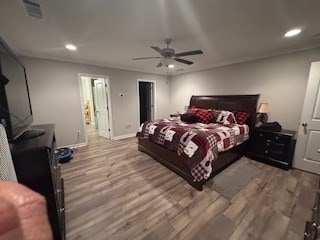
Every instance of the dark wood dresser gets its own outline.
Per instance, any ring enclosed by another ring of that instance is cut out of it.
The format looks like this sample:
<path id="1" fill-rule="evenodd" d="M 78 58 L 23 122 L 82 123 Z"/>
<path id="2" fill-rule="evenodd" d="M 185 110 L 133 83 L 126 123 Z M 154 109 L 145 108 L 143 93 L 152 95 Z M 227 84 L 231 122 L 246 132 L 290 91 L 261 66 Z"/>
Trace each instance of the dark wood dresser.
<path id="1" fill-rule="evenodd" d="M 44 129 L 46 132 L 44 135 L 29 139 L 24 139 L 15 141 L 10 144 L 11 153 L 18 180 L 18 182 L 41 194 L 45 197 L 47 204 L 47 209 L 53 234 L 55 240 L 65 239 L 65 223 L 64 200 L 64 188 L 63 179 L 60 174 L 60 166 L 59 166 L 56 154 L 56 143 L 53 124 L 42 125 L 34 126 L 34 128 Z"/>
<path id="2" fill-rule="evenodd" d="M 247 156 L 253 159 L 275 166 L 285 169 L 291 168 L 295 145 L 296 140 L 295 139 L 296 132 L 288 130 L 283 130 L 279 132 L 271 131 L 257 128 L 253 129 L 250 135 L 250 140 L 249 151 L 247 152 Z"/>

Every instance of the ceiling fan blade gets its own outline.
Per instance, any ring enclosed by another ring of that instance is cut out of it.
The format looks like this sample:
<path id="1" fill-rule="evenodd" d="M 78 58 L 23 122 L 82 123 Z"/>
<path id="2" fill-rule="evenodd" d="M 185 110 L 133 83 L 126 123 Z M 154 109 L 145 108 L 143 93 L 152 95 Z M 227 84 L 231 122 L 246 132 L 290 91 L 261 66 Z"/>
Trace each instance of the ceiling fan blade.
<path id="1" fill-rule="evenodd" d="M 194 63 L 193 62 L 183 59 L 179 58 L 174 58 L 175 61 L 190 65 Z"/>
<path id="2" fill-rule="evenodd" d="M 150 46 L 150 47 L 159 53 L 162 54 L 162 49 L 161 49 L 158 47 L 154 46 Z"/>
<path id="3" fill-rule="evenodd" d="M 175 53 L 175 57 L 179 57 L 186 56 L 194 55 L 203 54 L 203 51 L 201 50 L 195 50 L 193 51 L 184 52 L 176 54 Z"/>
<path id="4" fill-rule="evenodd" d="M 155 67 L 162 67 L 163 65 L 160 61 L 159 64 Z"/>
<path id="5" fill-rule="evenodd" d="M 162 57 L 143 57 L 141 58 L 134 58 L 131 60 L 137 60 L 150 59 L 158 59 Z"/>

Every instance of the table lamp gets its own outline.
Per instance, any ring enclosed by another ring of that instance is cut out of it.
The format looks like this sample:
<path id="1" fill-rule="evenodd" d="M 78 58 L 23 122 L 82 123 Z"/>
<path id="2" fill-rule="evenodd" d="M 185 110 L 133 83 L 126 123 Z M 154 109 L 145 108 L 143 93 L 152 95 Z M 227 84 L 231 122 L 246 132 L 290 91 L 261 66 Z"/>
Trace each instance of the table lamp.
<path id="1" fill-rule="evenodd" d="M 268 121 L 268 117 L 267 113 L 271 112 L 269 111 L 269 107 L 268 103 L 261 103 L 259 107 L 257 113 L 258 111 L 258 114 L 257 118 L 261 121 L 259 122 L 266 123 Z"/>

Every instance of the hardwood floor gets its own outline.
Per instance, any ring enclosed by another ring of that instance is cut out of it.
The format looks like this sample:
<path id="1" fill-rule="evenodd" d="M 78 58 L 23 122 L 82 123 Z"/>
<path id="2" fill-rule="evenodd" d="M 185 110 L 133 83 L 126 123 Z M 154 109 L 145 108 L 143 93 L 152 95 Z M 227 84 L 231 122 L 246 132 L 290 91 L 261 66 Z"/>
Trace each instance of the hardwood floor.
<path id="1" fill-rule="evenodd" d="M 109 141 L 99 137 L 92 130 L 89 134 L 89 146 L 77 149 L 71 162 L 62 165 L 62 172 L 65 182 L 66 227 L 68 240 L 83 239 L 162 239 L 192 239 L 235 240 L 254 239 L 297 240 L 303 238 L 305 221 L 310 219 L 312 207 L 315 199 L 316 185 L 319 180 L 317 175 L 295 170 L 286 171 L 244 158 L 238 161 L 249 161 L 256 166 L 261 169 L 261 173 L 236 195 L 230 201 L 207 187 L 201 192 L 192 188 L 181 178 L 145 154 L 137 150 L 137 142 L 135 138 L 113 141 Z"/>

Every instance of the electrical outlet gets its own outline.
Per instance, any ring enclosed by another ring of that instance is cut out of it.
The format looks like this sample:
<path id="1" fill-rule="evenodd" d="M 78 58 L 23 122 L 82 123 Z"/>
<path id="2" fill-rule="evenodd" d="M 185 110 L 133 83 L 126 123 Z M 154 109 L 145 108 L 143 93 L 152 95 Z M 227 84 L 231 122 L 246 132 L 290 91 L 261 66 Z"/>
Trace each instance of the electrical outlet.
<path id="1" fill-rule="evenodd" d="M 80 131 L 78 130 L 77 132 L 77 136 L 80 136 Z"/>

